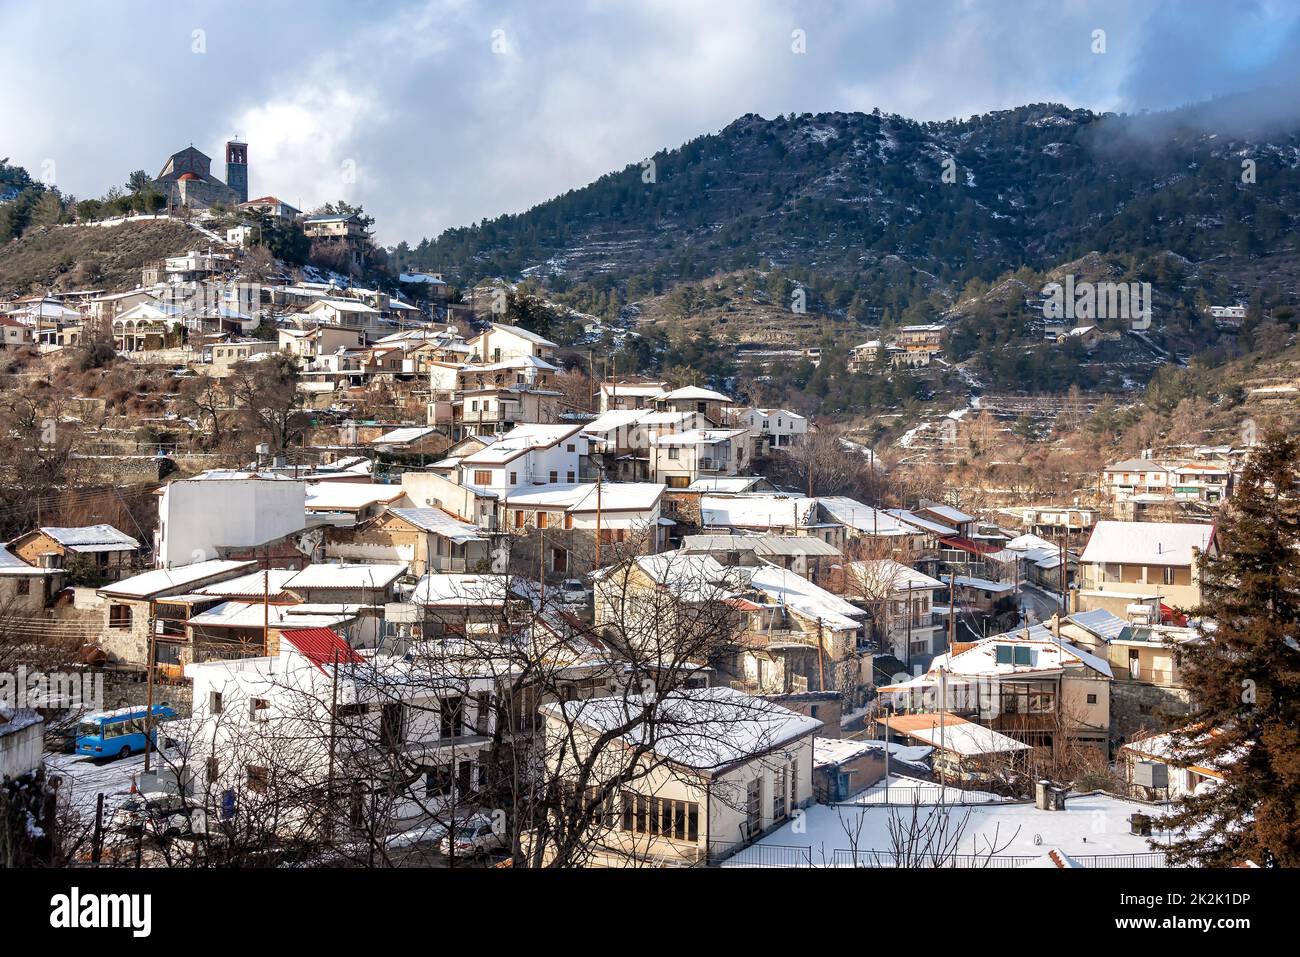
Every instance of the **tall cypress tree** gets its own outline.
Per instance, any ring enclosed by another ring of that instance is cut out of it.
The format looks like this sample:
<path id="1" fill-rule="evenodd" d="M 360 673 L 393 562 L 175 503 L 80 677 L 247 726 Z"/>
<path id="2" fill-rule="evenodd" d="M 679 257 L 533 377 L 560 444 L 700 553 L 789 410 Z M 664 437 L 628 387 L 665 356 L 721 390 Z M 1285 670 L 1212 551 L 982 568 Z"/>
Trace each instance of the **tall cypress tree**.
<path id="1" fill-rule="evenodd" d="M 1174 736 L 1181 763 L 1221 770 L 1223 782 L 1182 800 L 1169 823 L 1185 835 L 1170 847 L 1171 863 L 1222 866 L 1249 859 L 1262 866 L 1300 867 L 1300 492 L 1300 439 L 1273 434 L 1253 450 L 1233 497 L 1222 509 L 1214 541 L 1216 547 L 1199 559 L 1203 621 L 1215 623 L 1199 641 L 1186 643 L 1177 654 L 1194 706 L 1190 723 Z"/>

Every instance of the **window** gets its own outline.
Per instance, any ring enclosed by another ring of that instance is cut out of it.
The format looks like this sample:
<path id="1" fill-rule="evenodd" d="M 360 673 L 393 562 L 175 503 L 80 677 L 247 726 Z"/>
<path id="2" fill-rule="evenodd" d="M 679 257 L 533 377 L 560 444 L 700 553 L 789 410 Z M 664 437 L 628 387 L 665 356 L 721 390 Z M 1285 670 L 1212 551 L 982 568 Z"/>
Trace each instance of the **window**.
<path id="1" fill-rule="evenodd" d="M 774 821 L 779 821 L 784 819 L 786 815 L 789 784 L 789 768 L 783 768 L 773 773 L 772 796 L 772 816 Z"/>
<path id="2" fill-rule="evenodd" d="M 572 453 L 576 451 L 576 446 L 571 443 L 566 446 L 566 452 Z"/>
<path id="3" fill-rule="evenodd" d="M 269 780 L 268 770 L 264 767 L 252 765 L 247 765 L 247 786 L 249 790 L 258 793 L 264 793 L 267 788 Z"/>
<path id="4" fill-rule="evenodd" d="M 209 712 L 212 714 L 220 714 L 223 710 L 223 696 L 221 692 L 211 691 L 209 694 Z"/>
<path id="5" fill-rule="evenodd" d="M 752 836 L 758 833 L 761 828 L 761 781 L 758 777 L 748 781 L 746 796 L 746 820 L 744 826 L 744 832 L 746 836 Z"/>
<path id="6" fill-rule="evenodd" d="M 1087 694 L 1087 703 L 1092 705 L 1097 703 L 1097 695 L 1092 693 Z"/>
<path id="7" fill-rule="evenodd" d="M 1164 585 L 1170 586 L 1175 584 L 1175 569 L 1171 566 L 1164 566 L 1162 569 L 1162 579 Z"/>
<path id="8" fill-rule="evenodd" d="M 549 527 L 549 513 L 542 511 L 536 512 L 536 526 L 540 529 L 545 529 Z"/>
<path id="9" fill-rule="evenodd" d="M 552 469 L 549 473 L 549 483 L 554 484 L 558 483 L 558 471 Z"/>
<path id="10" fill-rule="evenodd" d="M 218 780 L 220 771 L 219 759 L 216 757 L 208 757 L 206 764 L 206 778 L 208 783 L 213 783 Z"/>
<path id="11" fill-rule="evenodd" d="M 30 579 L 24 578 L 19 578 L 17 584 L 17 594 L 20 596 L 25 596 L 30 594 Z"/>
<path id="12" fill-rule="evenodd" d="M 518 479 L 517 472 L 510 472 L 510 484 L 513 486 L 518 484 Z"/>
<path id="13" fill-rule="evenodd" d="M 491 484 L 491 470 L 474 470 L 474 484 L 479 485 L 487 485 Z"/>
<path id="14" fill-rule="evenodd" d="M 1013 653 L 1014 649 L 1009 645 L 997 645 L 995 651 L 995 662 L 998 664 L 1012 664 L 1014 659 Z"/>
<path id="15" fill-rule="evenodd" d="M 131 606 L 122 604 L 112 604 L 109 609 L 109 628 L 128 629 L 132 626 L 132 610 Z"/>
<path id="16" fill-rule="evenodd" d="M 1104 563 L 1102 566 L 1102 577 L 1104 582 L 1121 582 L 1122 566 L 1116 563 Z"/>
<path id="17" fill-rule="evenodd" d="M 699 839 L 699 806 L 693 802 L 648 796 L 625 790 L 622 795 L 622 828 L 630 832 L 693 842 Z"/>
<path id="18" fill-rule="evenodd" d="M 566 482 L 572 485 L 575 481 L 575 474 L 572 470 L 566 471 Z"/>
<path id="19" fill-rule="evenodd" d="M 523 510 L 516 510 L 514 514 L 515 518 L 514 524 L 516 529 L 523 528 L 525 524 L 525 514 Z"/>
<path id="20" fill-rule="evenodd" d="M 266 720 L 269 709 L 269 703 L 266 699 L 260 698 L 250 698 L 250 718 L 253 720 Z"/>
<path id="21" fill-rule="evenodd" d="M 440 730 L 440 736 L 444 738 L 456 737 L 463 734 L 463 699 L 457 695 L 443 699 L 439 710 Z"/>
<path id="22" fill-rule="evenodd" d="M 450 763 L 425 769 L 425 796 L 429 798 L 445 796 L 451 794 L 453 777 Z"/>
<path id="23" fill-rule="evenodd" d="M 667 450 L 667 458 L 670 460 L 678 460 L 680 456 L 680 449 L 675 446 L 670 446 Z"/>
<path id="24" fill-rule="evenodd" d="M 1032 664 L 1032 649 L 1027 646 L 1014 646 L 1014 664 L 1028 666 Z"/>
<path id="25" fill-rule="evenodd" d="M 564 529 L 572 529 L 574 520 L 572 513 L 566 513 L 564 517 Z"/>

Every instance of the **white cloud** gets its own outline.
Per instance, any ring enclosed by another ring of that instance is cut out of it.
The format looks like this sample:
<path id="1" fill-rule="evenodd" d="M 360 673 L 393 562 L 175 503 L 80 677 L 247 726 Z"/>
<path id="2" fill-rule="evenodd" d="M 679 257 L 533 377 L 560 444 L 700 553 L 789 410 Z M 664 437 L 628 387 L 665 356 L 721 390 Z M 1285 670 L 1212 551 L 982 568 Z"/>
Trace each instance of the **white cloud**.
<path id="1" fill-rule="evenodd" d="M 243 1 L 218 4 L 140 0 L 125 14 L 118 6 L 0 0 L 0 61 L 6 64 L 6 91 L 0 98 L 0 153 L 36 170 L 53 158 L 63 188 L 82 196 L 99 194 L 138 167 L 154 172 L 169 153 L 195 141 L 221 165 L 220 144 L 236 130 L 250 143 L 250 188 L 309 208 L 340 197 L 366 205 L 384 242 L 434 235 L 445 228 L 528 207 L 661 149 L 719 129 L 743 114 L 880 109 L 938 120 L 1049 99 L 1099 109 L 1172 106 L 1182 90 L 1205 96 L 1263 77 L 1293 82 L 1298 16 L 1284 6 L 1262 0 L 1241 16 L 1209 4 L 1028 1 L 1015 7 L 958 0 L 796 3 L 791 0 L 596 0 L 563 4 L 510 0 L 488 5 L 459 0 L 357 4 L 348 0 L 316 0 L 310 8 Z M 1107 53 L 1090 51 L 1091 30 L 1107 30 Z M 192 30 L 206 30 L 207 53 L 191 53 Z M 790 51 L 795 27 L 806 31 L 807 53 Z M 503 53 L 493 53 L 493 30 L 502 30 Z M 346 161 L 355 162 L 356 182 L 341 175 Z"/>

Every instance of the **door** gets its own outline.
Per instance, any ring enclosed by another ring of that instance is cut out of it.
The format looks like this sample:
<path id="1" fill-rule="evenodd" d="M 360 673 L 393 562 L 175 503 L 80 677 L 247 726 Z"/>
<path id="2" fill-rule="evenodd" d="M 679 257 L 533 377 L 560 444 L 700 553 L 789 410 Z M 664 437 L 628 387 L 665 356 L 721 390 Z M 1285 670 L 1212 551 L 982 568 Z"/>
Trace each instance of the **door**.
<path id="1" fill-rule="evenodd" d="M 1129 649 L 1129 676 L 1131 680 L 1140 680 L 1141 673 L 1140 662 L 1140 652 L 1136 649 Z"/>

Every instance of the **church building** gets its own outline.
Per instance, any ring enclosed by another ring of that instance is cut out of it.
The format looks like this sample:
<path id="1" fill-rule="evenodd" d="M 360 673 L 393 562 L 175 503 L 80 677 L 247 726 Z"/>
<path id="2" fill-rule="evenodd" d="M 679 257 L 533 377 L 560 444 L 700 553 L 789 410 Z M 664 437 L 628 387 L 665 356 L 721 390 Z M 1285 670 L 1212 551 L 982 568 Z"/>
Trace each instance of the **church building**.
<path id="1" fill-rule="evenodd" d="M 235 139 L 226 143 L 226 181 L 223 182 L 211 174 L 212 159 L 191 145 L 170 156 L 151 185 L 165 197 L 169 206 L 187 206 L 193 209 L 202 209 L 217 204 L 231 206 L 248 201 L 248 177 L 247 144 Z"/>

